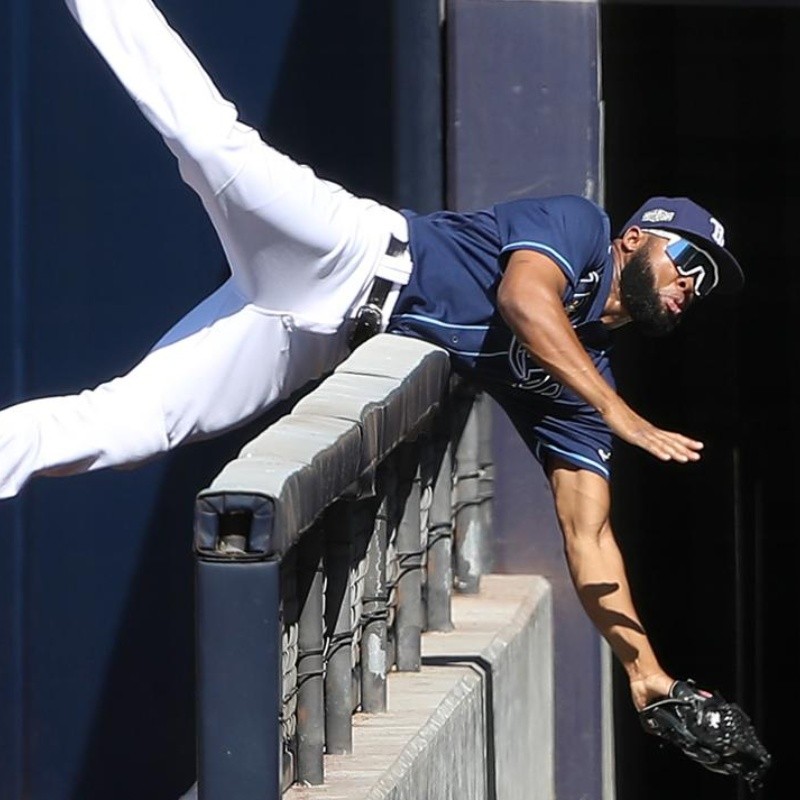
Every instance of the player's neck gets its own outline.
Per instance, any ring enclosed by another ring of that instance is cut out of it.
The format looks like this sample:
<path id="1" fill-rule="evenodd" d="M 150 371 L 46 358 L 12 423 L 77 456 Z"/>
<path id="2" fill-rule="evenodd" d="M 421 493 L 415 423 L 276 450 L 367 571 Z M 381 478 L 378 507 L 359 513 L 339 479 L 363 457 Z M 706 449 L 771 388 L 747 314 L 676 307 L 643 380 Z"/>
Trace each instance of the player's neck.
<path id="1" fill-rule="evenodd" d="M 611 253 L 613 268 L 613 276 L 608 296 L 605 303 L 601 320 L 606 327 L 610 329 L 619 328 L 632 320 L 621 302 L 620 282 L 622 267 L 622 254 L 619 249 L 619 240 L 613 240 L 611 244 Z"/>

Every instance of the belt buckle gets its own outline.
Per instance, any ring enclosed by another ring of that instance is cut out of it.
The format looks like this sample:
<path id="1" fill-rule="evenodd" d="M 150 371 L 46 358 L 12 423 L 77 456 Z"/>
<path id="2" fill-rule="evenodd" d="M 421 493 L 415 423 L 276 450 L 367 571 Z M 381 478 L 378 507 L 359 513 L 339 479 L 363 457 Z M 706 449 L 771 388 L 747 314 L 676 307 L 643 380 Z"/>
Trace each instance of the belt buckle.
<path id="1" fill-rule="evenodd" d="M 359 346 L 376 334 L 380 333 L 383 319 L 382 310 L 373 304 L 366 304 L 360 307 L 355 317 L 355 323 L 349 339 L 349 343 L 351 350 Z"/>

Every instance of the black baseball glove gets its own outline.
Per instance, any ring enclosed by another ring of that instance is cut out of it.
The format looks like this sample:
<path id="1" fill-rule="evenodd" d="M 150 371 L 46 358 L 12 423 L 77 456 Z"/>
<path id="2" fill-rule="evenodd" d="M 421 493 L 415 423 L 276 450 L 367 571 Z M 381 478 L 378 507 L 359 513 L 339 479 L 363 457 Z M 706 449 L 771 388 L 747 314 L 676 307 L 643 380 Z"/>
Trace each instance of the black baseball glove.
<path id="1" fill-rule="evenodd" d="M 758 738 L 748 717 L 737 704 L 728 702 L 718 693 L 698 689 L 693 681 L 675 681 L 668 696 L 650 704 L 638 713 L 644 730 L 675 746 L 687 756 L 713 772 L 742 777 L 752 791 L 758 788 L 772 758 Z"/>

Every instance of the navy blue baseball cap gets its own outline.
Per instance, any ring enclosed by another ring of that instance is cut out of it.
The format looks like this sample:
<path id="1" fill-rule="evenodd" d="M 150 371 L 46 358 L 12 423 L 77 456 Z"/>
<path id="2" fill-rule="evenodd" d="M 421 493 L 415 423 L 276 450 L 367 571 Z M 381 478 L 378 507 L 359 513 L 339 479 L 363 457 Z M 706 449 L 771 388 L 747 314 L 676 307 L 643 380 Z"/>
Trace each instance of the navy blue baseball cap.
<path id="1" fill-rule="evenodd" d="M 744 274 L 738 262 L 725 246 L 725 230 L 722 224 L 709 212 L 688 198 L 655 196 L 648 199 L 635 213 L 622 228 L 621 233 L 634 225 L 643 229 L 660 229 L 677 233 L 707 252 L 719 267 L 718 282 L 713 291 L 730 295 L 740 290 L 744 283 Z"/>

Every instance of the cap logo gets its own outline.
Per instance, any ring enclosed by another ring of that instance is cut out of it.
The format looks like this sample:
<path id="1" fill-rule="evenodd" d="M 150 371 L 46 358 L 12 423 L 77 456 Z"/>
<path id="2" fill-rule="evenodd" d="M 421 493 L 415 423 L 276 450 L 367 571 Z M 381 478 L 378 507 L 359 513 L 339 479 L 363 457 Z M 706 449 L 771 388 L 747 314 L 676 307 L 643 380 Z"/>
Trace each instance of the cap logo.
<path id="1" fill-rule="evenodd" d="M 721 223 L 712 216 L 709 220 L 713 228 L 711 235 L 714 242 L 721 247 L 724 247 L 725 241 L 725 230 Z"/>
<path id="2" fill-rule="evenodd" d="M 663 209 L 655 209 L 645 212 L 642 216 L 642 223 L 658 223 L 671 222 L 675 216 L 675 212 L 670 211 Z"/>

